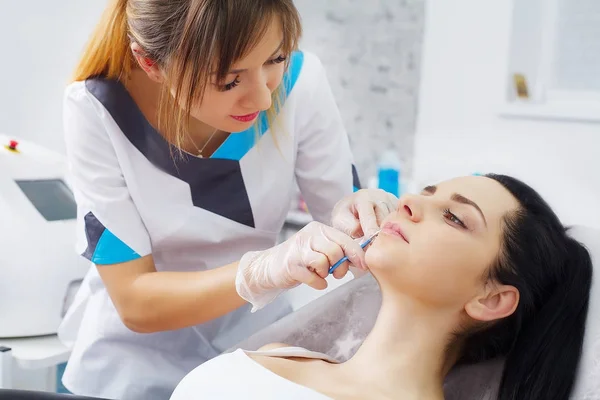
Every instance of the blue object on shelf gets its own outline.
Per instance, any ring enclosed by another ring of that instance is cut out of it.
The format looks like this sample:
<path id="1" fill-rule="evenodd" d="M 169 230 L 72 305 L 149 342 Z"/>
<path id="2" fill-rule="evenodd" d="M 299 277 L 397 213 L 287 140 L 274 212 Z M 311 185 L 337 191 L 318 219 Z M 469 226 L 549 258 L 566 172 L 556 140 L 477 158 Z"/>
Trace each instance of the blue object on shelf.
<path id="1" fill-rule="evenodd" d="M 377 165 L 378 175 L 378 188 L 390 193 L 398 197 L 400 196 L 401 167 L 401 163 L 395 152 L 391 151 L 385 151 Z"/>

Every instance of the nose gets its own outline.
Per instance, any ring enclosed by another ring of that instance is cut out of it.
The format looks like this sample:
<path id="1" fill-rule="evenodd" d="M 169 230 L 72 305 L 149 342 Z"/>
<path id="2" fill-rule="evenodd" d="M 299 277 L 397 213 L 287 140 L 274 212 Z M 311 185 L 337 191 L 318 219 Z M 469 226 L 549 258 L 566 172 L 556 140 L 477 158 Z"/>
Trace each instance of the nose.
<path id="1" fill-rule="evenodd" d="M 399 215 L 409 219 L 414 222 L 418 222 L 422 220 L 423 212 L 422 196 L 420 196 L 409 194 L 404 194 L 400 199 L 397 211 Z"/>
<path id="2" fill-rule="evenodd" d="M 254 109 L 262 111 L 266 110 L 270 108 L 272 103 L 272 93 L 267 77 L 262 74 L 255 78 L 255 82 L 249 90 L 245 98 L 244 107 L 250 109 Z"/>

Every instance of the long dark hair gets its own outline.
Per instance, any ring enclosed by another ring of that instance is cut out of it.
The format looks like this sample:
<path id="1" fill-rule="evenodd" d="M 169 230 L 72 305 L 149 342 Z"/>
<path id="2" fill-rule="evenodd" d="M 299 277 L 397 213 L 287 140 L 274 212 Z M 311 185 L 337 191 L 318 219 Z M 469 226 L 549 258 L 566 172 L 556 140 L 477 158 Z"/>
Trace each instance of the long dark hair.
<path id="1" fill-rule="evenodd" d="M 490 279 L 517 288 L 520 294 L 519 304 L 514 314 L 467 338 L 460 363 L 474 363 L 501 356 L 506 357 L 498 395 L 498 400 L 567 400 L 574 384 L 582 349 L 592 276 L 592 263 L 587 249 L 568 235 L 568 229 L 564 227 L 550 207 L 535 190 L 517 179 L 502 175 L 490 174 L 485 176 L 498 182 L 510 192 L 520 203 L 519 209 L 504 218 L 502 249 L 495 264 L 490 270 Z"/>

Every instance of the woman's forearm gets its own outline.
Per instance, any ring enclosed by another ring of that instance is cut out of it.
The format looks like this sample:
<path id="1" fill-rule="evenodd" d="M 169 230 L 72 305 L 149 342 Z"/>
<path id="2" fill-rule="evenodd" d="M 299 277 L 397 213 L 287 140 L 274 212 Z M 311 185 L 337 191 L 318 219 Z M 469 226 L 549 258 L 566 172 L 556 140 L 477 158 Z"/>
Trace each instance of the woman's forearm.
<path id="1" fill-rule="evenodd" d="M 121 313 L 121 317 L 128 328 L 136 332 L 145 333 L 178 329 L 195 325 L 210 321 L 226 314 L 242 306 L 245 302 L 237 293 L 235 286 L 235 279 L 238 262 L 218 268 L 205 271 L 183 272 L 153 272 L 140 275 L 132 282 L 129 305 L 126 311 Z"/>

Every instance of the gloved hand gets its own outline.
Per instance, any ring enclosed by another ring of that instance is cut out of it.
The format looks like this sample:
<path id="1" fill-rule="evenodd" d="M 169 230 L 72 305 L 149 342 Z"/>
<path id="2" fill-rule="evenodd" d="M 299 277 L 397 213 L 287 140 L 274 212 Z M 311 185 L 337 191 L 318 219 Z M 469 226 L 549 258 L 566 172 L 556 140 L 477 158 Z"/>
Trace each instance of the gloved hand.
<path id="1" fill-rule="evenodd" d="M 341 231 L 354 238 L 369 237 L 379 230 L 379 226 L 385 217 L 397 208 L 399 199 L 392 194 L 380 189 L 362 189 L 341 200 L 336 204 L 332 213 L 332 223 L 333 227 Z"/>
<path id="2" fill-rule="evenodd" d="M 345 234 L 329 226 L 316 222 L 311 222 L 286 241 L 272 248 L 266 250 L 246 253 L 239 262 L 236 278 L 236 290 L 241 297 L 253 305 L 252 312 L 262 308 L 271 302 L 284 291 L 303 283 L 319 290 L 324 290 L 327 286 L 326 278 L 330 267 L 345 255 L 353 265 L 366 271 L 366 264 L 364 260 L 364 251 L 357 242 Z M 349 264 L 347 261 L 333 272 L 335 278 L 341 278 L 348 272 Z"/>

